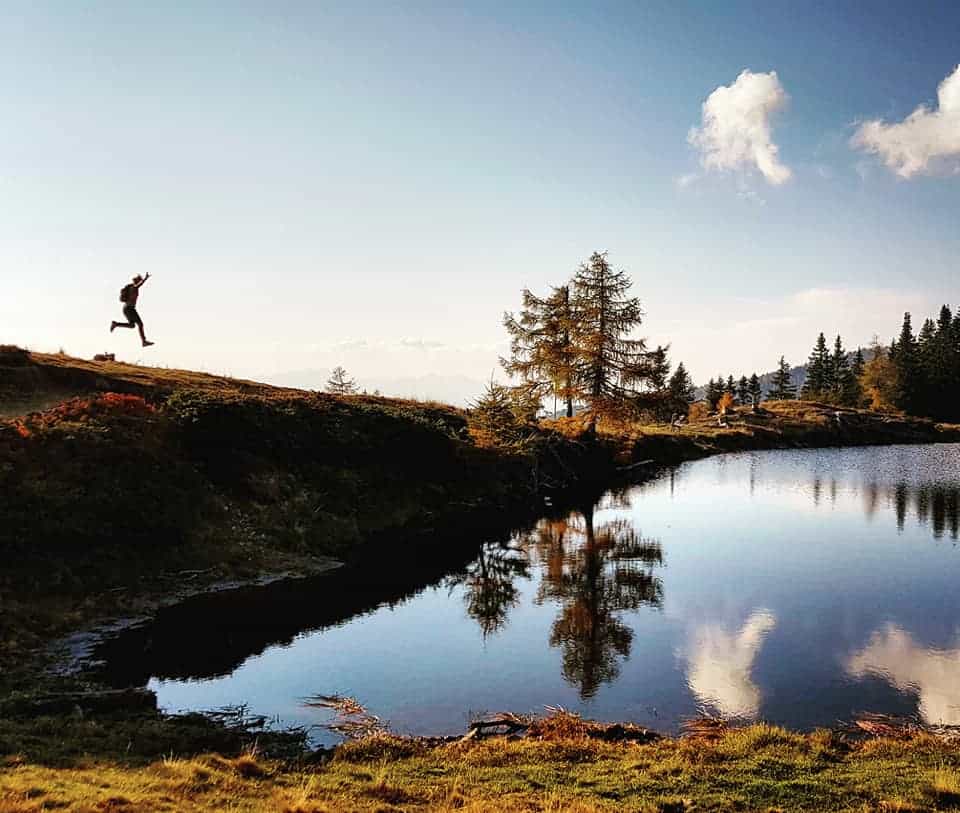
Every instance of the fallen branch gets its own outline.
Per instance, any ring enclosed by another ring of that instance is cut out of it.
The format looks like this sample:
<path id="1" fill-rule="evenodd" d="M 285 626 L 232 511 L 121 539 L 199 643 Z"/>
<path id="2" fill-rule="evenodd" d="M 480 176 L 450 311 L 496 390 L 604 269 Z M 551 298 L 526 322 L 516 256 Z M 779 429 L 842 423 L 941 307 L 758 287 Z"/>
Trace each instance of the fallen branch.
<path id="1" fill-rule="evenodd" d="M 483 720 L 477 720 L 470 723 L 469 732 L 461 739 L 465 741 L 490 736 L 509 736 L 526 730 L 530 727 L 530 722 L 512 713 L 501 713 L 491 718 Z"/>
<path id="2" fill-rule="evenodd" d="M 316 695 L 306 699 L 303 703 L 305 707 L 330 709 L 338 713 L 333 722 L 323 724 L 323 727 L 350 739 L 359 739 L 379 733 L 383 733 L 387 728 L 381 719 L 375 715 L 369 714 L 365 708 L 355 698 L 338 695 Z"/>

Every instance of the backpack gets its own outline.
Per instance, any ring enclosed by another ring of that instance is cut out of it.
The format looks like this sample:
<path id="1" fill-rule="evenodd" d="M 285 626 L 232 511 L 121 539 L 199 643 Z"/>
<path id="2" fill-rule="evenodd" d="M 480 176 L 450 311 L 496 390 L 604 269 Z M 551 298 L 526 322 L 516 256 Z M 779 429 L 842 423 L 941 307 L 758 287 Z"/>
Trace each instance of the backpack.
<path id="1" fill-rule="evenodd" d="M 119 301 L 124 304 L 128 304 L 134 287 L 132 284 L 126 284 L 121 290 L 119 297 Z"/>

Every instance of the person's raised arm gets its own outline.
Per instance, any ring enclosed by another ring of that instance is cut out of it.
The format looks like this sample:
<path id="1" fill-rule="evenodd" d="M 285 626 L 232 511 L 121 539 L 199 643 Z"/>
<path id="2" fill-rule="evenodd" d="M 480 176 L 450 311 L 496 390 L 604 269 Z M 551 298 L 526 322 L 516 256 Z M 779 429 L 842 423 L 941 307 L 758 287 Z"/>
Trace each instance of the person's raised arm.
<path id="1" fill-rule="evenodd" d="M 136 287 L 138 288 L 142 286 L 150 277 L 150 273 L 148 271 L 145 276 L 143 277 L 139 283 L 136 283 Z"/>

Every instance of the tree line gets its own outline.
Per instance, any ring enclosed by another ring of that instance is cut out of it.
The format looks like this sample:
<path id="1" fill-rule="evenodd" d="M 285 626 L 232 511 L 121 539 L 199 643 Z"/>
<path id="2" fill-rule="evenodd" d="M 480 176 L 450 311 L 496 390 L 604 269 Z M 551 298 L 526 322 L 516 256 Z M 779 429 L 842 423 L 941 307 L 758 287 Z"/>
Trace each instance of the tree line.
<path id="1" fill-rule="evenodd" d="M 853 353 L 844 348 L 842 337 L 838 334 L 830 347 L 823 332 L 818 335 L 805 367 L 805 378 L 799 393 L 792 381 L 790 365 L 781 357 L 766 396 L 770 400 L 788 400 L 796 398 L 841 406 L 889 411 L 896 410 L 912 415 L 947 421 L 960 421 L 960 310 L 954 315 L 948 305 L 943 305 L 936 320 L 927 317 L 918 334 L 914 333 L 911 314 L 905 312 L 899 335 L 886 346 L 875 339 L 866 353 L 859 346 Z M 735 392 L 740 398 L 740 384 L 721 378 L 708 382 L 706 400 L 714 406 L 724 392 Z"/>
<path id="2" fill-rule="evenodd" d="M 716 411 L 723 406 L 750 406 L 754 408 L 758 407 L 763 397 L 763 389 L 758 375 L 754 372 L 749 378 L 743 374 L 737 381 L 731 374 L 726 379 L 721 375 L 714 379 L 709 380 L 704 393 L 704 399 L 712 411 Z"/>

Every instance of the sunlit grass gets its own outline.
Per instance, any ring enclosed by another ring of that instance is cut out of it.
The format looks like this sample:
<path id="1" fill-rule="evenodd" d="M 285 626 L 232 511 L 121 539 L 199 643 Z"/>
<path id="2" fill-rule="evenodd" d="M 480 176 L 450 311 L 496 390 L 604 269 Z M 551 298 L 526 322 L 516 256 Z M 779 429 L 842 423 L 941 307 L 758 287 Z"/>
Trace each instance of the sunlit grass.
<path id="1" fill-rule="evenodd" d="M 960 749 L 930 737 L 849 745 L 829 731 L 804 736 L 774 726 L 758 725 L 725 731 L 716 741 L 688 738 L 646 744 L 608 743 L 582 736 L 517 740 L 500 739 L 434 747 L 383 735 L 349 745 L 324 765 L 298 767 L 266 760 L 251 752 L 232 758 L 214 755 L 166 759 L 140 766 L 78 760 L 72 767 L 57 769 L 38 764 L 13 761 L 0 769 L 0 811 L 123 809 L 182 810 L 388 811 L 413 809 L 435 811 L 668 811 L 695 810 L 923 811 L 950 807 L 960 798 Z"/>

